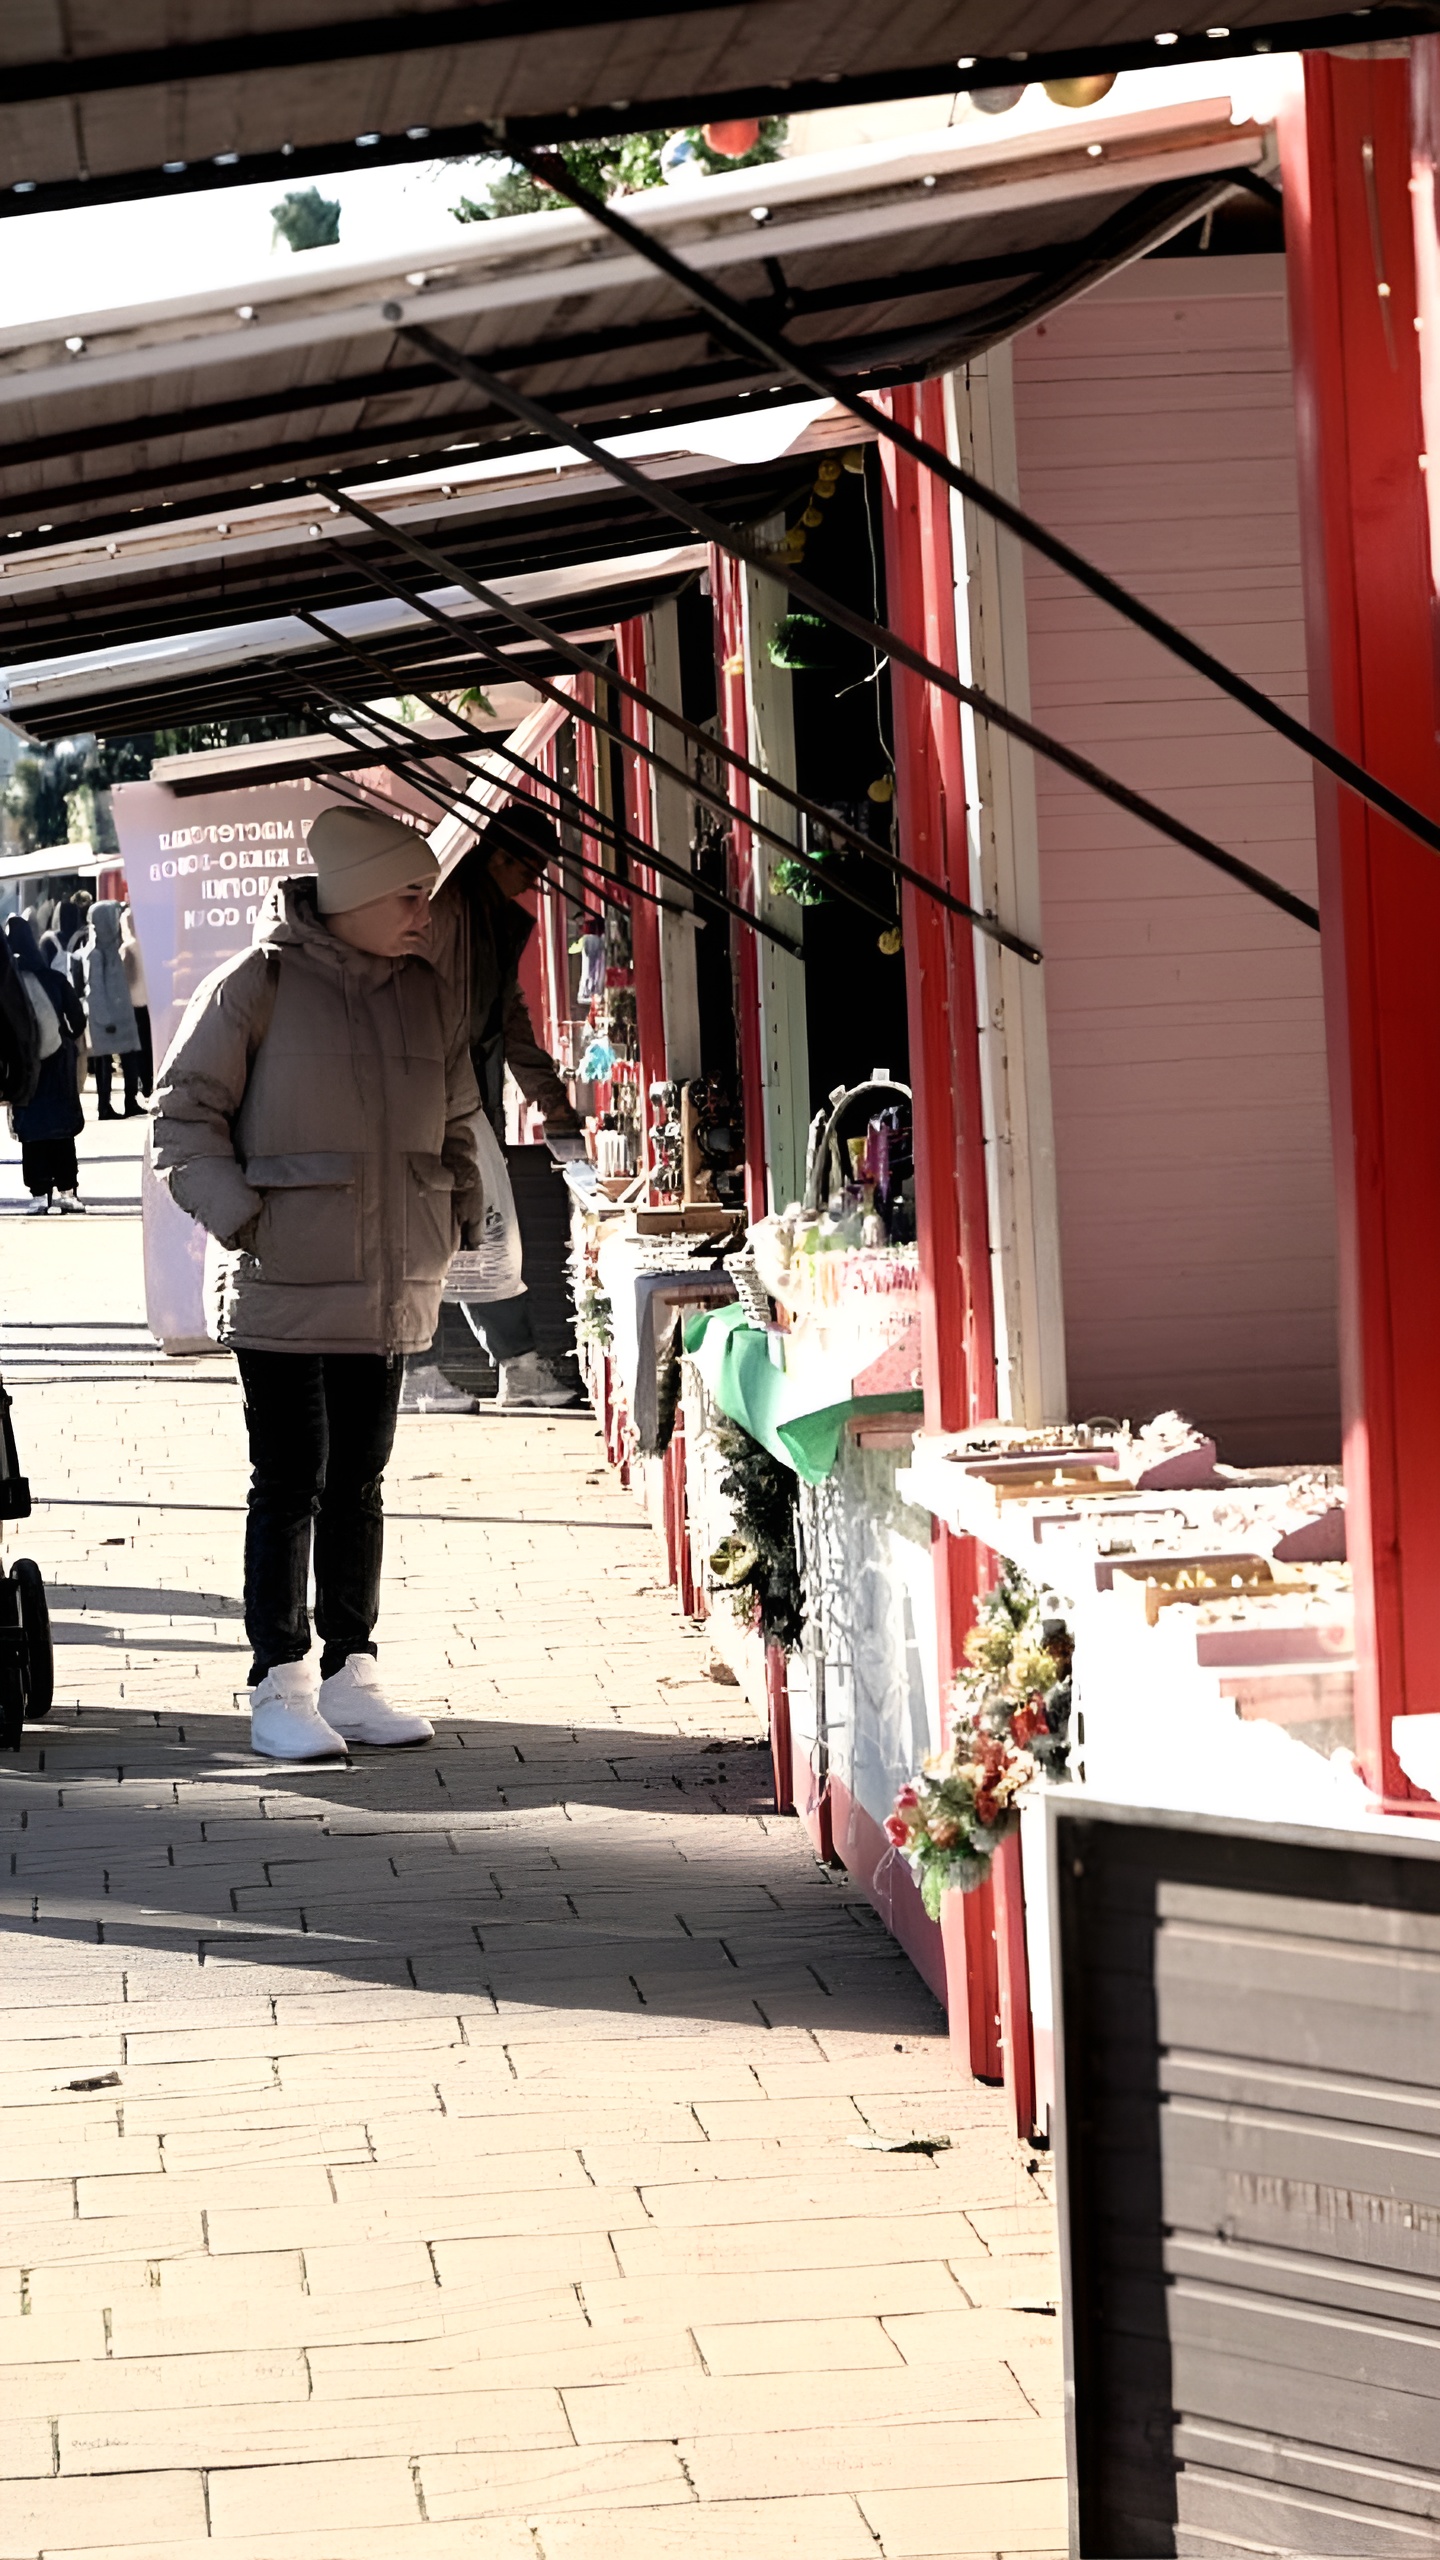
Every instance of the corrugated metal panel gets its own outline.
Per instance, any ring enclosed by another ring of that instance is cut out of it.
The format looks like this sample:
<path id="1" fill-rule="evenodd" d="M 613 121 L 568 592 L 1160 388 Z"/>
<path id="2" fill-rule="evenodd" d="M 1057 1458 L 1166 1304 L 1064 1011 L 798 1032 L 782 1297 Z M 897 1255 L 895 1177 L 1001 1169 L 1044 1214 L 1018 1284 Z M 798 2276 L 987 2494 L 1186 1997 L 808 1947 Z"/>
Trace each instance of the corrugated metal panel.
<path id="1" fill-rule="evenodd" d="M 1104 1808 L 1070 1810 L 1051 1804 L 1062 2058 L 1059 2148 L 1067 2260 L 1067 2350 L 1073 2394 L 1072 2469 L 1078 2554 L 1440 2554 L 1440 1862 L 1434 1841 L 1301 1833 Z"/>
<path id="2" fill-rule="evenodd" d="M 1334 1211 L 1318 944 L 1312 937 L 1040 765 L 1038 777 L 1043 913 L 1072 1411 L 1138 1415 L 1176 1404 L 1207 1424 L 1233 1462 L 1332 1458 L 1338 1454 Z M 1021 503 L 1298 713 L 1307 716 L 1292 399 L 1282 259 L 1148 260 L 1020 338 L 1014 353 Z M 1307 897 L 1315 897 L 1312 783 L 1300 757 L 1032 556 L 1026 566 L 1034 718 Z"/>
<path id="3" fill-rule="evenodd" d="M 479 125 L 549 143 L 568 132 L 609 134 L 739 114 L 825 109 L 850 101 L 953 94 L 956 83 L 991 86 L 1022 62 L 1030 80 L 1078 70 L 1148 68 L 1157 60 L 1225 62 L 1226 54 L 1334 41 L 1347 22 L 1285 0 L 1231 0 L 1228 29 L 1155 28 L 1173 10 L 1150 0 L 968 0 L 962 12 L 937 0 L 832 0 L 823 11 L 798 0 L 650 0 L 631 8 L 606 0 L 195 0 L 10 0 L 0 15 L 0 161 L 22 204 L 77 200 L 153 190 L 162 170 L 183 184 L 298 176 L 398 158 L 485 151 L 492 139 Z M 1420 32 L 1435 22 L 1433 0 L 1388 7 L 1366 11 L 1369 37 Z"/>

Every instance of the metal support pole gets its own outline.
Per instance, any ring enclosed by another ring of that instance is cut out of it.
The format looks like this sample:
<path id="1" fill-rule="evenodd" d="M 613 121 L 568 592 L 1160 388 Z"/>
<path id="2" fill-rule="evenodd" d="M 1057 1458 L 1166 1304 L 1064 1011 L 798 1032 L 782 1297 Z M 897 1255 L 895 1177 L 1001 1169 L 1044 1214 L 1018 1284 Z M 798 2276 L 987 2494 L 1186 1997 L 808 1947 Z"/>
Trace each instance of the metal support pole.
<path id="1" fill-rule="evenodd" d="M 843 839 L 847 849 L 903 877 L 904 865 L 869 838 L 840 820 L 834 811 L 791 787 L 781 788 L 738 748 L 720 741 L 675 708 L 628 680 L 521 606 L 507 601 L 461 566 L 373 512 L 342 487 L 318 481 L 313 485 L 339 511 L 346 512 L 449 584 L 457 584 L 487 608 L 601 684 L 613 685 L 709 755 L 717 757 Z M 456 620 L 364 559 L 358 567 L 385 591 L 425 615 L 514 680 L 516 668 Z M 997 921 L 928 884 L 918 884 L 1023 959 L 1035 963 L 1041 955 Z M 679 778 L 691 789 L 690 779 L 650 748 L 641 750 L 657 770 Z M 780 851 L 818 871 L 787 837 L 772 837 Z M 524 679 L 548 695 L 556 692 L 547 679 L 530 673 Z M 715 547 L 745 556 L 727 530 Z M 733 805 L 714 794 L 708 804 L 733 817 Z M 570 432 L 554 421 L 554 433 L 565 437 Z"/>
<path id="2" fill-rule="evenodd" d="M 555 700 L 594 730 L 630 749 L 733 824 L 740 814 L 725 796 L 659 755 L 652 745 L 623 731 L 579 694 L 568 696 L 546 678 L 531 671 L 524 680 L 548 698 Z M 372 561 L 362 560 L 358 567 L 382 590 L 400 599 L 457 637 L 480 662 L 502 666 L 511 679 L 515 670 L 477 636 L 423 596 L 414 593 Z M 800 861 L 824 881 L 830 892 L 883 924 L 889 921 L 886 912 L 834 877 L 833 872 L 797 852 L 790 838 L 751 819 L 748 823 L 789 858 Z M 597 684 L 613 685 L 650 708 L 650 697 L 617 676 L 617 671 L 579 651 L 569 651 L 560 634 L 550 636 L 559 653 L 585 659 L 586 670 Z M 345 505 L 405 549 L 424 549 L 347 499 Z M 991 930 L 1021 956 L 1034 961 L 1040 955 L 968 909 L 964 911 L 980 929 Z M 426 561 L 451 582 L 469 584 L 464 570 L 431 554 Z M 697 727 L 696 734 L 707 751 L 714 753 L 715 741 Z"/>
<path id="3" fill-rule="evenodd" d="M 871 622 L 804 578 L 785 562 L 771 561 L 765 567 L 800 602 L 884 657 L 933 683 L 1140 822 L 1155 829 L 1301 923 L 1318 931 L 1318 911 L 1269 877 L 1229 853 L 993 697 L 936 664 L 889 627 Z M 735 531 L 662 480 L 653 480 L 578 426 L 571 425 L 425 328 L 404 327 L 400 333 L 526 420 L 586 457 L 657 510 L 685 524 L 701 538 L 744 559 L 749 556 Z M 386 312 L 401 317 L 401 305 L 390 305 Z M 919 883 L 936 895 L 933 884 Z"/>
<path id="4" fill-rule="evenodd" d="M 510 155 L 664 276 L 723 329 L 792 380 L 829 399 L 1010 531 L 1340 780 L 1361 799 L 1396 822 L 1434 851 L 1440 851 L 1440 824 L 1406 798 L 1380 782 L 1354 758 L 1286 711 L 1022 511 L 938 448 L 883 411 L 789 341 L 760 326 L 744 306 L 611 205 L 600 201 L 574 178 L 559 153 L 511 148 Z"/>
<path id="5" fill-rule="evenodd" d="M 465 736 L 479 740 L 486 754 L 499 756 L 543 790 L 556 792 L 574 804 L 579 822 L 587 829 L 599 832 L 623 851 L 698 894 L 722 912 L 773 936 L 787 952 L 797 949 L 794 944 L 712 888 L 661 857 L 563 781 L 545 774 L 541 769 L 506 746 L 493 743 L 442 704 L 420 694 L 442 716 L 450 717 Z M 310 683 L 350 719 L 361 716 L 396 733 L 399 744 L 411 767 L 421 760 L 412 733 L 401 723 L 367 705 L 358 716 L 354 706 L 328 691 L 313 674 Z M 463 794 L 445 800 L 433 789 L 433 777 L 427 782 L 412 773 L 413 786 L 425 792 L 445 814 L 473 820 L 477 834 L 487 815 Z M 587 864 L 572 855 L 586 868 L 600 870 L 603 878 L 614 878 L 599 865 Z M 667 904 L 652 892 L 641 891 L 659 907 Z M 452 751 L 455 762 L 465 760 L 458 747 Z M 382 761 L 390 762 L 382 747 L 375 748 Z M 327 721 L 332 734 L 341 734 Z M 325 718 L 318 707 L 315 716 Z M 685 912 L 677 906 L 670 911 Z"/>

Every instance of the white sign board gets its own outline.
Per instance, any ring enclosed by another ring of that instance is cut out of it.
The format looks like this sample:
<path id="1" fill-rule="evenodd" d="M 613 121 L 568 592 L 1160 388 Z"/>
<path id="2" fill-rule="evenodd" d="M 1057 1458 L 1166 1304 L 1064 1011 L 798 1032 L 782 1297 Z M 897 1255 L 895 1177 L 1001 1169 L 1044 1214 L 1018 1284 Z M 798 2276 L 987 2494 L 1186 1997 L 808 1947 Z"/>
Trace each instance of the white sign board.
<path id="1" fill-rule="evenodd" d="M 351 805 L 346 795 L 304 778 L 185 797 L 154 781 L 119 784 L 113 791 L 115 823 L 144 963 L 157 1071 L 173 1040 L 191 996 L 218 967 L 250 945 L 262 905 L 277 878 L 314 872 L 306 841 L 315 819 L 329 806 Z M 207 1348 L 203 1291 L 205 1233 L 172 1202 L 151 1169 L 147 1150 L 142 1186 L 147 1319 L 156 1338 L 173 1353 Z M 392 801 L 397 814 L 414 823 L 416 806 L 390 772 L 377 768 L 351 778 Z"/>

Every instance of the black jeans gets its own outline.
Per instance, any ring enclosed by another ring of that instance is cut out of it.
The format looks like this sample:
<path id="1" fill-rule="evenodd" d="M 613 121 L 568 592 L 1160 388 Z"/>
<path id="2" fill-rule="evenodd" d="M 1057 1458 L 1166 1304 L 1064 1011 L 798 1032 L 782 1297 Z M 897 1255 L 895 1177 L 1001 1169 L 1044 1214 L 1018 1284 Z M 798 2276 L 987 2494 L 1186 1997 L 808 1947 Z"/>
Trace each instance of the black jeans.
<path id="1" fill-rule="evenodd" d="M 142 1051 L 137 1050 L 119 1053 L 126 1112 L 132 1112 L 137 1108 L 142 1072 Z M 96 1053 L 92 1057 L 99 1113 L 113 1116 L 112 1089 L 113 1056 L 108 1053 Z"/>
<path id="2" fill-rule="evenodd" d="M 249 1678 L 253 1686 L 275 1664 L 304 1659 L 311 1641 L 307 1599 L 313 1522 L 316 1626 L 323 1642 L 321 1675 L 328 1678 L 354 1652 L 376 1653 L 371 1634 L 378 1612 L 383 1540 L 383 1474 L 392 1449 L 404 1364 L 401 1357 L 237 1350 L 252 1466 L 245 1544 L 244 1583 L 245 1625 L 253 1656 Z"/>

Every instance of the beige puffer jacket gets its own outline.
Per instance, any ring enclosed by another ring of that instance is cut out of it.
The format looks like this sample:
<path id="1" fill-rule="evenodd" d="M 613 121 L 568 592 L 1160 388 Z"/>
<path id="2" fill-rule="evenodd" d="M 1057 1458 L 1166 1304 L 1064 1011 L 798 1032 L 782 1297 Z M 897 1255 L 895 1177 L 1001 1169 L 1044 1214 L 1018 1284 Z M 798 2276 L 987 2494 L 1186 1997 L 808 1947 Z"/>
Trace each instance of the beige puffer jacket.
<path id="1" fill-rule="evenodd" d="M 219 1256 L 217 1339 L 244 1348 L 389 1355 L 424 1348 L 434 1336 L 445 1269 L 458 1242 L 478 1241 L 483 1206 L 471 1120 L 478 1104 L 463 1015 L 426 959 L 387 960 L 360 953 L 331 934 L 316 910 L 314 882 L 280 881 L 262 911 L 252 949 L 222 965 L 195 993 L 161 1072 L 152 1130 L 154 1164 L 178 1204 L 230 1250 Z"/>

